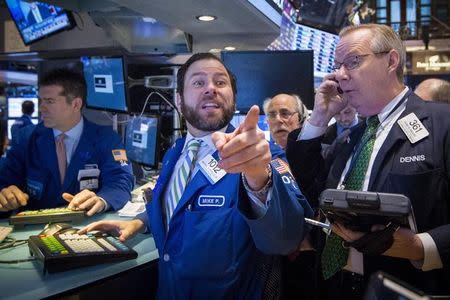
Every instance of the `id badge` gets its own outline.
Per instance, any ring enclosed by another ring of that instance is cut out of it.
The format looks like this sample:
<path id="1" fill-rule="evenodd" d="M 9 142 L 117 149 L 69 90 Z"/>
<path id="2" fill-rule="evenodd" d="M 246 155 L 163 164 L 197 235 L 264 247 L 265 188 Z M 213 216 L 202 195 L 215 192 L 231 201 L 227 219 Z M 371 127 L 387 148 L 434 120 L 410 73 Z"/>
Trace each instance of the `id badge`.
<path id="1" fill-rule="evenodd" d="M 89 190 L 95 190 L 99 188 L 99 179 L 100 171 L 97 167 L 96 165 L 86 165 L 84 169 L 79 170 L 77 179 L 80 183 L 80 190 L 88 189 Z"/>
<path id="2" fill-rule="evenodd" d="M 200 165 L 200 169 L 203 173 L 213 185 L 217 182 L 224 176 L 226 175 L 226 172 L 218 166 L 218 162 L 217 161 L 213 156 L 209 154 L 199 162 Z"/>
<path id="3" fill-rule="evenodd" d="M 84 179 L 80 181 L 80 190 L 84 190 L 85 189 L 90 190 L 94 190 L 98 189 L 99 185 L 98 182 L 98 178 L 92 178 L 88 179 Z"/>
<path id="4" fill-rule="evenodd" d="M 416 113 L 411 113 L 397 121 L 402 130 L 408 138 L 411 143 L 413 144 L 423 139 L 429 135 L 429 133 L 422 123 L 415 114 Z"/>

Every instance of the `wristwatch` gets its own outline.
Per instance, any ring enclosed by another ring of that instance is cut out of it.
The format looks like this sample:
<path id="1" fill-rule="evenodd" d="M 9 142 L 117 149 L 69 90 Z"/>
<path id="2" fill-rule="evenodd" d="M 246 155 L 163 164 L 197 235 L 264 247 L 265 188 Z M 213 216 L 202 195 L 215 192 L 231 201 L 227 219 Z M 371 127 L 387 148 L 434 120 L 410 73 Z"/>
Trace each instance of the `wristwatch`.
<path id="1" fill-rule="evenodd" d="M 270 162 L 267 166 L 267 170 L 269 179 L 265 185 L 260 189 L 256 191 L 250 188 L 246 179 L 244 175 L 242 173 L 242 181 L 244 186 L 247 191 L 251 193 L 255 196 L 260 199 L 264 199 L 266 196 L 268 192 L 268 191 L 272 185 L 272 168 Z"/>

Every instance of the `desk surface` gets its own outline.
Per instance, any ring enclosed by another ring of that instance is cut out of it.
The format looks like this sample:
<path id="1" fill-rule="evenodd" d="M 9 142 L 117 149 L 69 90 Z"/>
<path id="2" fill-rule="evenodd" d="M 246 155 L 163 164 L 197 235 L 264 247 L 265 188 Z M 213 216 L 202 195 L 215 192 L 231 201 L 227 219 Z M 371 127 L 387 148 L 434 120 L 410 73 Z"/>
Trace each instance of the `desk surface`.
<path id="1" fill-rule="evenodd" d="M 54 295 L 106 278 L 135 267 L 154 260 L 158 258 L 158 254 L 152 237 L 148 234 L 139 234 L 132 239 L 127 241 L 126 244 L 134 249 L 138 254 L 137 259 L 114 263 L 110 263 L 80 268 L 62 272 L 43 275 L 43 270 L 42 265 L 37 261 L 33 261 L 14 264 L 0 264 L 0 299 L 38 299 Z M 27 244 L 10 249 L 6 249 L 0 250 L 0 260 L 4 261 L 11 260 L 16 260 L 29 258 L 29 249 Z M 40 232 L 43 228 L 44 224 L 38 225 L 29 225 L 22 229 L 14 229 L 9 236 L 18 239 L 27 239 L 29 235 L 34 235 Z M 116 213 L 107 213 L 85 219 L 83 223 L 74 223 L 73 226 L 79 228 L 92 222 L 103 219 L 119 219 Z M 0 220 L 0 226 L 7 226 L 7 220 Z M 130 218 L 119 217 L 122 221 Z"/>

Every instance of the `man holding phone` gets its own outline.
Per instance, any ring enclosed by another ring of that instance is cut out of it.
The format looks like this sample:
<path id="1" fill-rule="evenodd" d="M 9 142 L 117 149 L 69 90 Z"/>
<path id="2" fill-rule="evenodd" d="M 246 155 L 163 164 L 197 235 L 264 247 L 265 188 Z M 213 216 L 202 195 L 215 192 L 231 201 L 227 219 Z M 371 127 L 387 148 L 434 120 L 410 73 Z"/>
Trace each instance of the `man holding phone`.
<path id="1" fill-rule="evenodd" d="M 375 24 L 345 27 L 340 34 L 340 40 L 336 48 L 335 71 L 325 77 L 316 94 L 313 112 L 298 136 L 288 138 L 287 156 L 297 182 L 309 201 L 314 203 L 325 188 L 332 188 L 402 194 L 408 197 L 412 204 L 418 228 L 418 234 L 403 227 L 393 233 L 393 242 L 385 244 L 376 255 L 369 255 L 354 248 L 345 249 L 342 242 L 353 243 L 374 233 L 353 232 L 338 222 L 332 225 L 333 234 L 328 237 L 322 255 L 322 264 L 325 292 L 324 298 L 332 299 L 338 294 L 347 299 L 361 299 L 370 275 L 378 270 L 387 272 L 427 293 L 445 295 L 450 295 L 450 225 L 449 193 L 450 163 L 449 147 L 450 143 L 450 106 L 437 103 L 426 103 L 403 84 L 403 69 L 406 57 L 404 45 L 398 35 L 388 26 Z M 366 121 L 359 123 L 346 142 L 337 146 L 332 154 L 324 158 L 320 154 L 322 137 L 331 118 L 350 103 Z M 375 224 L 374 229 L 382 229 L 388 224 Z M 331 255 L 343 254 L 337 259 L 329 259 Z M 336 261 L 341 262 L 340 266 L 328 266 Z"/>

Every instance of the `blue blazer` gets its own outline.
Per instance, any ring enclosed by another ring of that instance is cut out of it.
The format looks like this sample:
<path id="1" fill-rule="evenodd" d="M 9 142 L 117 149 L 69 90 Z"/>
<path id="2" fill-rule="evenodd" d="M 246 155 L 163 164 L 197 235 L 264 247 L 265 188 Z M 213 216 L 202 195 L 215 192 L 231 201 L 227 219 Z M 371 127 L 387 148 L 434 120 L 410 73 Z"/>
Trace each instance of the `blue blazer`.
<path id="1" fill-rule="evenodd" d="M 33 124 L 30 117 L 27 115 L 22 115 L 20 118 L 16 119 L 12 126 L 11 127 L 11 133 L 12 139 L 15 139 L 17 134 L 20 129 Z"/>
<path id="2" fill-rule="evenodd" d="M 15 184 L 30 196 L 27 209 L 35 209 L 56 207 L 68 204 L 62 197 L 63 192 L 74 194 L 80 192 L 80 184 L 78 180 L 78 172 L 88 164 L 97 164 L 100 171 L 99 180 L 99 188 L 94 192 L 109 203 L 114 210 L 120 209 L 130 198 L 130 193 L 133 187 L 134 179 L 130 165 L 115 161 L 112 153 L 112 149 L 124 149 L 121 139 L 111 128 L 95 124 L 84 119 L 84 125 L 80 140 L 68 166 L 63 184 L 60 182 L 53 130 L 45 127 L 42 123 L 34 127 L 30 126 L 22 129 L 17 139 L 7 153 L 5 163 L 1 171 L 0 180 L 0 188 Z"/>
<path id="3" fill-rule="evenodd" d="M 158 299 L 261 299 L 265 281 L 261 277 L 263 262 L 275 254 L 286 254 L 294 250 L 303 238 L 305 231 L 304 216 L 312 216 L 312 210 L 298 188 L 292 176 L 277 165 L 273 166 L 273 183 L 272 194 L 267 213 L 262 218 L 255 218 L 249 205 L 250 200 L 243 186 L 240 174 L 227 174 L 215 184 L 211 184 L 202 172 L 198 171 L 187 186 L 171 219 L 169 233 L 165 228 L 165 214 L 161 203 L 166 200 L 163 196 L 176 163 L 180 156 L 185 141 L 184 137 L 177 141 L 164 157 L 162 170 L 154 190 L 153 199 L 147 206 L 149 229 L 152 233 L 159 252 L 159 278 Z M 216 200 L 214 206 L 206 205 L 212 199 Z M 218 160 L 217 151 L 212 155 Z M 230 125 L 228 131 L 234 130 Z"/>

